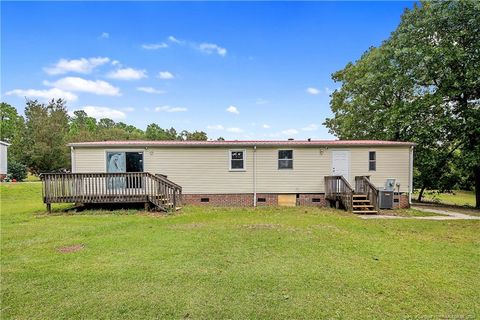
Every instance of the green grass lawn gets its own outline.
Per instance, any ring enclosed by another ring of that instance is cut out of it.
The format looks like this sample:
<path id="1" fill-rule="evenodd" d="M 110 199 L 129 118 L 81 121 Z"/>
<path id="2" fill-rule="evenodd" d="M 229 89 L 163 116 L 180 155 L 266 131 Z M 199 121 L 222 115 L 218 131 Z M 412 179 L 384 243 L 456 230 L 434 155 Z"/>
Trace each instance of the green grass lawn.
<path id="1" fill-rule="evenodd" d="M 434 191 L 426 190 L 423 197 L 422 201 L 433 202 L 450 205 L 464 206 L 475 207 L 475 191 L 469 191 L 455 190 L 451 193 L 441 193 Z M 412 195 L 415 199 L 418 197 L 418 190 Z"/>
<path id="2" fill-rule="evenodd" d="M 173 318 L 207 319 L 216 318 L 306 319 L 323 318 L 362 319 L 372 318 L 431 319 L 453 317 L 480 318 L 480 221 L 363 220 L 343 211 L 300 207 L 294 208 L 231 209 L 186 207 L 178 214 L 165 216 L 129 211 L 84 211 L 76 214 L 57 211 L 53 216 L 46 215 L 40 194 L 40 183 L 1 184 L 1 295 L 2 319 L 109 318 Z M 58 249 L 76 245 L 79 251 L 67 252 Z"/>

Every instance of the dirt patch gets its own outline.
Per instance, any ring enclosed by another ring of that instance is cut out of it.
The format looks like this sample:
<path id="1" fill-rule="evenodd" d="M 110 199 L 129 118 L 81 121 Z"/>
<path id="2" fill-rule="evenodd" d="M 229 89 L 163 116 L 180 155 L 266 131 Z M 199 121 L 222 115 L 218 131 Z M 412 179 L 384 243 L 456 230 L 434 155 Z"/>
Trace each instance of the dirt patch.
<path id="1" fill-rule="evenodd" d="M 278 224 L 246 224 L 248 225 L 243 225 L 244 228 L 253 229 L 274 229 L 281 228 L 282 226 Z"/>
<path id="2" fill-rule="evenodd" d="M 56 250 L 57 252 L 62 253 L 69 253 L 76 252 L 81 250 L 86 246 L 83 244 L 77 244 L 75 245 L 62 247 L 58 247 Z"/>
<path id="3" fill-rule="evenodd" d="M 176 224 L 169 226 L 169 228 L 174 229 L 182 229 L 186 230 L 200 228 L 206 227 L 208 225 L 205 223 L 187 223 L 185 224 Z"/>

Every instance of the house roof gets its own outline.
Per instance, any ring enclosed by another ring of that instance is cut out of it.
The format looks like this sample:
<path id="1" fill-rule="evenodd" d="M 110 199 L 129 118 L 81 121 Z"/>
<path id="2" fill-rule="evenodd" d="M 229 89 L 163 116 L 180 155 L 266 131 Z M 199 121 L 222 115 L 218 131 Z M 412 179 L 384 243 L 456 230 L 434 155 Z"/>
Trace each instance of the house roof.
<path id="1" fill-rule="evenodd" d="M 73 147 L 241 147 L 268 146 L 277 147 L 281 146 L 324 147 L 355 147 L 368 146 L 372 147 L 376 146 L 380 147 L 385 146 L 414 146 L 416 143 L 393 141 L 371 140 L 284 140 L 243 140 L 221 141 L 180 141 L 174 140 L 152 141 L 128 141 L 103 141 L 70 143 L 68 146 Z"/>
<path id="2" fill-rule="evenodd" d="M 10 146 L 10 144 L 6 142 L 2 141 L 0 141 L 0 143 L 1 145 Z"/>

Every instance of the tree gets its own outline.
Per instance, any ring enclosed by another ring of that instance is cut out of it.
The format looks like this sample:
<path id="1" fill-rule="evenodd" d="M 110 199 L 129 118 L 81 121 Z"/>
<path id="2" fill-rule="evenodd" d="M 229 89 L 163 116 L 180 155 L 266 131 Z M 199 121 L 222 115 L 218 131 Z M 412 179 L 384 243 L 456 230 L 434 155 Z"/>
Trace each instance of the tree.
<path id="1" fill-rule="evenodd" d="M 174 128 L 172 128 L 168 130 L 162 129 L 161 127 L 154 123 L 148 125 L 146 129 L 145 134 L 146 139 L 151 140 L 177 140 L 178 138 L 176 131 Z"/>
<path id="2" fill-rule="evenodd" d="M 9 162 L 17 161 L 20 162 L 24 162 L 25 159 L 26 145 L 24 142 L 25 138 L 25 125 L 24 118 L 18 114 L 16 108 L 6 103 L 1 102 L 0 107 L 0 140 L 8 142 L 12 145 L 9 148 L 8 156 Z"/>
<path id="3" fill-rule="evenodd" d="M 68 130 L 68 117 L 64 99 L 57 100 L 52 100 L 47 104 L 40 103 L 36 100 L 28 100 L 25 111 L 26 121 L 26 137 L 25 142 L 28 147 L 26 154 L 27 164 L 34 173 L 56 170 L 69 167 L 69 150 L 66 145 L 66 141 Z"/>
<path id="4" fill-rule="evenodd" d="M 330 131 L 342 139 L 358 138 L 398 140 L 409 140 L 417 143 L 415 155 L 415 181 L 421 189 L 419 201 L 425 188 L 434 188 L 453 181 L 444 178 L 448 175 L 455 153 L 461 152 L 464 166 L 475 172 L 477 201 L 477 207 L 480 207 L 480 125 L 480 49 L 480 4 L 469 1 L 424 2 L 403 14 L 400 25 L 380 47 L 369 49 L 356 63 L 350 63 L 343 69 L 333 74 L 333 79 L 343 85 L 332 94 L 331 105 L 334 117 L 324 122 Z"/>
<path id="5" fill-rule="evenodd" d="M 22 129 L 23 122 L 23 118 L 17 112 L 16 108 L 6 103 L 1 102 L 0 107 L 0 141 L 12 142 L 14 138 L 18 131 Z"/>
<path id="6" fill-rule="evenodd" d="M 206 133 L 202 131 L 196 131 L 190 132 L 186 131 L 182 131 L 182 134 L 183 140 L 203 141 L 207 141 L 208 137 Z"/>

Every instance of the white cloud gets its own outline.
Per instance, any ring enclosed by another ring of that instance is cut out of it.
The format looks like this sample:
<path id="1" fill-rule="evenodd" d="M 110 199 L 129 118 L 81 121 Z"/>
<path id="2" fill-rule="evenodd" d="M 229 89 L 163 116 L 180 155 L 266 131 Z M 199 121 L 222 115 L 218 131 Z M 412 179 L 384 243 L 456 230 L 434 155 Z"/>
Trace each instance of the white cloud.
<path id="1" fill-rule="evenodd" d="M 230 113 L 238 114 L 240 113 L 239 111 L 235 106 L 232 105 L 230 106 L 225 110 Z"/>
<path id="2" fill-rule="evenodd" d="M 306 92 L 312 95 L 318 95 L 320 92 L 320 90 L 316 88 L 312 87 L 310 87 L 306 89 Z"/>
<path id="3" fill-rule="evenodd" d="M 288 130 L 283 130 L 281 133 L 284 135 L 295 135 L 299 133 L 298 130 L 294 129 L 286 129 Z"/>
<path id="4" fill-rule="evenodd" d="M 214 130 L 223 130 L 226 128 L 222 125 L 209 125 L 208 124 L 207 129 Z"/>
<path id="5" fill-rule="evenodd" d="M 234 127 L 230 127 L 232 128 L 227 128 L 226 131 L 234 133 L 240 133 L 244 131 L 240 128 Z"/>
<path id="6" fill-rule="evenodd" d="M 44 70 L 47 74 L 54 75 L 64 74 L 70 72 L 74 72 L 78 73 L 87 74 L 93 71 L 97 67 L 107 63 L 111 60 L 106 57 L 93 57 L 91 58 L 84 58 L 69 60 L 65 59 L 61 59 L 55 64 L 53 66 L 44 68 Z"/>
<path id="7" fill-rule="evenodd" d="M 166 48 L 168 47 L 168 44 L 164 42 L 160 42 L 162 43 L 143 44 L 142 47 L 143 49 L 150 50 L 156 50 Z"/>
<path id="8" fill-rule="evenodd" d="M 104 39 L 108 39 L 110 35 L 109 34 L 108 32 L 102 32 L 100 36 L 100 38 Z"/>
<path id="9" fill-rule="evenodd" d="M 333 93 L 334 91 L 334 90 L 328 87 L 325 87 L 324 90 L 327 95 L 329 95 Z"/>
<path id="10" fill-rule="evenodd" d="M 318 130 L 318 125 L 316 124 L 309 124 L 309 125 L 301 129 L 303 131 L 314 131 Z"/>
<path id="11" fill-rule="evenodd" d="M 165 92 L 165 91 L 153 88 L 154 87 L 136 87 L 137 91 L 139 91 L 152 94 L 164 94 Z"/>
<path id="12" fill-rule="evenodd" d="M 116 66 L 114 65 L 118 65 L 121 63 L 117 60 L 113 60 L 111 63 L 111 65 Z"/>
<path id="13" fill-rule="evenodd" d="M 178 44 L 184 44 L 185 42 L 186 41 L 180 40 L 178 39 L 173 36 L 169 36 L 168 39 L 171 42 Z"/>
<path id="14" fill-rule="evenodd" d="M 268 104 L 269 102 L 268 100 L 261 98 L 259 98 L 256 100 L 256 104 L 261 105 Z"/>
<path id="15" fill-rule="evenodd" d="M 84 111 L 91 117 L 97 118 L 98 119 L 105 118 L 109 118 L 113 120 L 125 119 L 127 117 L 126 116 L 125 112 L 115 109 L 107 107 L 97 106 L 86 106 L 81 109 Z"/>
<path id="16" fill-rule="evenodd" d="M 271 128 L 270 127 L 270 125 L 266 124 L 264 124 L 263 123 L 262 128 L 267 129 Z"/>
<path id="17" fill-rule="evenodd" d="M 158 77 L 161 79 L 167 80 L 169 79 L 173 79 L 175 77 L 171 72 L 167 71 L 161 71 L 160 73 L 159 71 Z"/>
<path id="18" fill-rule="evenodd" d="M 210 54 L 215 53 L 223 57 L 224 56 L 227 54 L 227 50 L 226 49 L 215 44 L 209 43 L 202 43 L 198 45 L 198 49 L 203 52 L 207 54 Z"/>
<path id="19" fill-rule="evenodd" d="M 181 107 L 173 107 L 166 105 L 167 106 L 156 107 L 155 110 L 157 112 L 167 112 L 171 113 L 176 112 L 184 112 L 188 110 L 187 108 Z"/>
<path id="20" fill-rule="evenodd" d="M 181 40 L 178 39 L 173 36 L 169 36 L 168 39 L 169 42 L 179 45 L 187 45 L 192 48 L 200 51 L 207 54 L 217 54 L 223 57 L 227 54 L 227 49 L 216 44 L 203 42 L 199 44 L 196 42 Z"/>
<path id="21" fill-rule="evenodd" d="M 105 81 L 101 80 L 88 80 L 78 77 L 65 77 L 53 82 L 44 81 L 44 84 L 50 86 L 64 90 L 68 91 L 92 93 L 98 95 L 102 95 L 117 96 L 121 94 L 119 88 L 113 86 L 109 83 Z"/>
<path id="22" fill-rule="evenodd" d="M 52 88 L 50 89 L 41 90 L 31 89 L 17 89 L 9 91 L 4 94 L 8 95 L 12 95 L 20 97 L 35 98 L 39 98 L 44 100 L 59 99 L 63 99 L 71 102 L 76 101 L 78 97 L 73 93 L 56 88 Z"/>
<path id="23" fill-rule="evenodd" d="M 119 69 L 111 72 L 106 76 L 109 78 L 119 80 L 138 80 L 147 77 L 146 70 L 135 69 L 131 68 L 122 68 L 124 69 Z"/>

